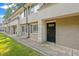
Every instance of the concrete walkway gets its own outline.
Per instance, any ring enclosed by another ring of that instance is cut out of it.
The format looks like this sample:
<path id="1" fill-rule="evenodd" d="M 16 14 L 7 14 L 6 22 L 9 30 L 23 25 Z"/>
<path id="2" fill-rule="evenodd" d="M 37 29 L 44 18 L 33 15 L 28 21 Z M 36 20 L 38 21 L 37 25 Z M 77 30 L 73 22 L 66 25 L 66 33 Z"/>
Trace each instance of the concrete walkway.
<path id="1" fill-rule="evenodd" d="M 55 50 L 54 44 L 53 46 L 52 44 L 53 49 L 51 49 L 51 45 L 50 47 L 49 43 L 45 43 L 41 44 L 34 41 L 30 39 L 22 38 L 14 36 L 7 35 L 9 36 L 16 40 L 17 41 L 25 45 L 26 46 L 30 47 L 35 50 L 41 53 L 45 56 L 66 56 L 66 54 L 65 53 L 58 50 Z"/>
<path id="2" fill-rule="evenodd" d="M 72 55 L 73 51 L 74 50 L 67 48 L 65 48 L 61 46 L 47 42 L 43 43 L 42 44 L 34 41 L 30 39 L 23 38 L 15 36 L 13 36 L 6 34 L 7 35 L 11 37 L 18 42 L 19 42 L 25 45 L 26 46 L 30 47 L 35 50 L 41 53 L 45 56 L 72 56 L 73 54 Z M 77 55 L 77 54 L 76 53 L 76 55 Z M 78 55 L 79 55 L 79 54 L 78 53 Z"/>
<path id="3" fill-rule="evenodd" d="M 61 55 L 59 54 L 63 55 L 65 54 L 59 53 L 51 49 L 47 46 L 46 46 L 43 44 L 38 43 L 33 41 L 34 40 L 27 39 L 23 39 L 15 37 L 13 37 L 15 40 L 29 47 L 30 47 L 35 50 L 41 53 L 46 56 L 52 56 Z"/>

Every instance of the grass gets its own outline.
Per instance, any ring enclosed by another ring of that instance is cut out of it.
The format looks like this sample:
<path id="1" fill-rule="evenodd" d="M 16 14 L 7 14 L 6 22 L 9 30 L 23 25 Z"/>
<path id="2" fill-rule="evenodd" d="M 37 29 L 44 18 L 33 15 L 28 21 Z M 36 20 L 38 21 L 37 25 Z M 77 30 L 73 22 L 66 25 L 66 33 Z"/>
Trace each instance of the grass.
<path id="1" fill-rule="evenodd" d="M 0 56 L 38 56 L 42 55 L 42 54 L 26 46 L 22 45 L 22 44 L 17 42 L 10 37 L 7 36 L 1 33 L 0 34 Z"/>

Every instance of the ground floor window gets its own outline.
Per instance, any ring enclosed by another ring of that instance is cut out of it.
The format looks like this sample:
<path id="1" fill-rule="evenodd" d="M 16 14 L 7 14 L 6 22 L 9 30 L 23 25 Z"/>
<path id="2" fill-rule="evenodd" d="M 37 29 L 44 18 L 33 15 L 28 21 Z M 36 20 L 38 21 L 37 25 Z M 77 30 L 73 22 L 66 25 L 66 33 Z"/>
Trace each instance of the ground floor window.
<path id="1" fill-rule="evenodd" d="M 5 33 L 6 31 L 6 26 L 4 29 Z"/>
<path id="2" fill-rule="evenodd" d="M 24 26 L 22 26 L 22 32 L 24 32 Z"/>
<path id="3" fill-rule="evenodd" d="M 27 34 L 28 31 L 28 25 L 25 25 L 25 30 Z"/>
<path id="4" fill-rule="evenodd" d="M 16 26 L 13 26 L 13 34 L 17 34 L 16 30 Z"/>
<path id="5" fill-rule="evenodd" d="M 38 31 L 38 24 L 31 24 L 31 33 L 37 33 Z"/>
<path id="6" fill-rule="evenodd" d="M 28 25 L 24 24 L 25 25 L 21 25 L 21 30 L 22 32 L 26 32 L 27 34 L 28 30 Z"/>

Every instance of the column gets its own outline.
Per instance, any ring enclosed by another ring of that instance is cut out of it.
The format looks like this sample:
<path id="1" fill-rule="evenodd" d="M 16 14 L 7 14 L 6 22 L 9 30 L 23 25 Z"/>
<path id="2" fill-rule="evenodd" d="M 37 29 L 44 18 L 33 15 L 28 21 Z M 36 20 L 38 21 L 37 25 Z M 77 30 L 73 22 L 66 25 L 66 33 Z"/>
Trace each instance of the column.
<path id="1" fill-rule="evenodd" d="M 20 14 L 17 19 L 18 20 L 17 27 L 17 36 L 21 36 L 21 31 L 20 20 Z"/>
<path id="2" fill-rule="evenodd" d="M 38 42 L 42 43 L 46 41 L 46 25 L 42 20 L 38 20 Z"/>

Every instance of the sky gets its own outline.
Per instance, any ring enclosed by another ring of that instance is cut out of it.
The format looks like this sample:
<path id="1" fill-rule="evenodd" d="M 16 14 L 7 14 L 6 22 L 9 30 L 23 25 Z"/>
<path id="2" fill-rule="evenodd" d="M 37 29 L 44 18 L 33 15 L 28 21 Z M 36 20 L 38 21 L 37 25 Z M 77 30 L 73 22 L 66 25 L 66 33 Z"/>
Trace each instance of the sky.
<path id="1" fill-rule="evenodd" d="M 5 3 L 0 3 L 0 23 L 2 23 L 4 14 L 5 14 L 6 10 L 8 7 Z"/>
<path id="2" fill-rule="evenodd" d="M 8 9 L 8 8 L 13 6 L 15 4 L 9 4 L 11 5 L 7 6 L 7 3 L 0 3 L 0 22 L 1 24 L 4 19 L 3 18 L 4 14 L 5 16 L 6 9 Z"/>

